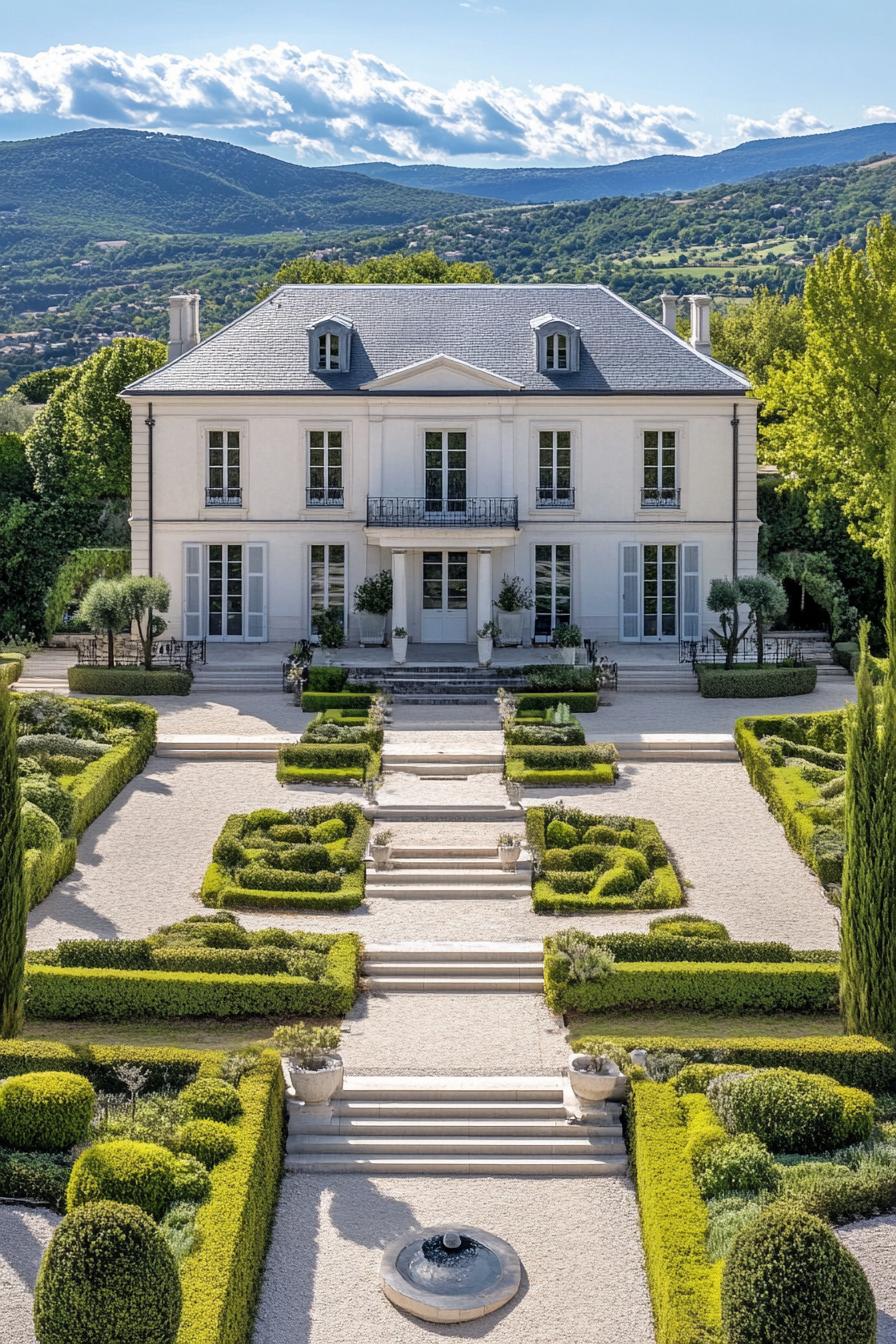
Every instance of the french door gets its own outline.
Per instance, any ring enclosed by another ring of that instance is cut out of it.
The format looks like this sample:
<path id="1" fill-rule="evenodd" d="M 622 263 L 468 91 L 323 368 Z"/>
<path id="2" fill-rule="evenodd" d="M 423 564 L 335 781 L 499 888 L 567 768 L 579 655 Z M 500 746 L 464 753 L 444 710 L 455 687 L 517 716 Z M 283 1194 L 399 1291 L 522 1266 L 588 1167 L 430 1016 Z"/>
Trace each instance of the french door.
<path id="1" fill-rule="evenodd" d="M 461 431 L 426 431 L 424 443 L 424 481 L 425 513 L 429 515 L 465 513 L 467 494 L 467 464 L 466 433 Z"/>
<path id="2" fill-rule="evenodd" d="M 310 546 L 309 567 L 310 607 L 312 630 L 315 615 L 328 608 L 345 629 L 346 599 L 346 549 L 344 545 L 315 544 Z"/>
<path id="3" fill-rule="evenodd" d="M 184 546 L 184 638 L 223 641 L 261 642 L 267 639 L 266 545 L 262 543 L 237 544 L 215 543 L 204 545 L 189 543 Z"/>
<path id="4" fill-rule="evenodd" d="M 571 624 L 572 615 L 572 548 L 568 545 L 535 545 L 534 636 L 537 640 L 549 640 L 557 627 Z"/>
<path id="5" fill-rule="evenodd" d="M 623 641 L 655 642 L 700 638 L 700 597 L 699 546 L 695 544 L 626 544 L 621 546 L 621 621 L 620 636 Z"/>
<path id="6" fill-rule="evenodd" d="M 422 558 L 422 575 L 423 581 L 421 637 L 423 643 L 466 643 L 468 626 L 468 560 L 466 551 L 425 551 Z"/>

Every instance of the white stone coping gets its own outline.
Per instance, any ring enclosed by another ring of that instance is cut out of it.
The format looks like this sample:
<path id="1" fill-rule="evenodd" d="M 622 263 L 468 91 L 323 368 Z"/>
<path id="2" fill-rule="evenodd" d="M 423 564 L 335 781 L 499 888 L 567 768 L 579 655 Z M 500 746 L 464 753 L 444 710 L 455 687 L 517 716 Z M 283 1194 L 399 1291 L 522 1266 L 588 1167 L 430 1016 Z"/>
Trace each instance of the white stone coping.
<path id="1" fill-rule="evenodd" d="M 384 1294 L 393 1304 L 418 1317 L 434 1323 L 455 1323 L 477 1319 L 501 1308 L 515 1296 L 520 1287 L 522 1267 L 518 1255 L 506 1241 L 480 1229 L 459 1224 L 442 1224 L 417 1230 L 390 1243 L 383 1254 L 380 1270 L 380 1281 Z M 405 1247 L 452 1231 L 473 1239 L 492 1252 L 499 1262 L 499 1275 L 495 1283 L 473 1293 L 451 1296 L 429 1291 L 405 1277 L 397 1267 L 398 1256 Z"/>

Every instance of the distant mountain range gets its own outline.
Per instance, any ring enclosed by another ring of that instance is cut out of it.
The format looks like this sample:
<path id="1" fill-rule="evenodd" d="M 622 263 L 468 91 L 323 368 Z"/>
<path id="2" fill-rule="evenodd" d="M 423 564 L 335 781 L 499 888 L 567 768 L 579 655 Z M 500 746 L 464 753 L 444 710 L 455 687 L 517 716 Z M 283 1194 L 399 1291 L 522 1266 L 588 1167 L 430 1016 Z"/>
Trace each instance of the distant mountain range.
<path id="1" fill-rule="evenodd" d="M 387 162 L 352 163 L 350 171 L 404 186 L 484 197 L 506 203 L 543 203 L 592 200 L 612 196 L 639 196 L 670 192 L 685 192 L 797 168 L 859 162 L 879 153 L 896 154 L 896 121 L 819 134 L 750 141 L 728 150 L 701 156 L 661 155 L 609 165 L 586 168 L 466 168 L 437 164 L 398 165 Z"/>

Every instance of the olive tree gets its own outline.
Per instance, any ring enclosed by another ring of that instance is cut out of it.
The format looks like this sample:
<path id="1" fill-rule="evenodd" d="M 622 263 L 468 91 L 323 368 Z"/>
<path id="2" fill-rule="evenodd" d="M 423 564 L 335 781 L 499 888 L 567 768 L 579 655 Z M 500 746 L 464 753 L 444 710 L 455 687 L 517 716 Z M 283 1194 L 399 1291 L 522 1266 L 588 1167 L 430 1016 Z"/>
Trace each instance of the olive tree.
<path id="1" fill-rule="evenodd" d="M 107 639 L 107 667 L 112 668 L 115 662 L 114 647 L 115 635 L 129 620 L 122 580 L 97 579 L 90 587 L 82 600 L 78 612 L 78 619 L 87 624 L 92 631 L 98 635 L 105 634 Z"/>
<path id="2" fill-rule="evenodd" d="M 747 606 L 750 618 L 755 628 L 757 648 L 757 665 L 762 666 L 764 662 L 764 637 L 769 624 L 786 613 L 788 605 L 787 595 L 780 580 L 769 574 L 758 574 L 739 579 L 739 587 L 742 601 Z"/>
<path id="3" fill-rule="evenodd" d="M 167 613 L 170 604 L 171 592 L 169 581 L 161 577 L 135 575 L 119 580 L 126 619 L 136 625 L 143 652 L 144 668 L 148 671 L 152 669 L 152 641 L 165 631 L 166 623 L 158 613 Z"/>
<path id="4" fill-rule="evenodd" d="M 707 607 L 718 615 L 720 630 L 711 629 L 711 633 L 719 642 L 725 653 L 725 666 L 728 671 L 733 668 L 738 648 L 742 641 L 746 639 L 752 626 L 750 621 L 742 630 L 739 608 L 743 598 L 739 581 L 735 579 L 712 579 L 707 600 Z"/>

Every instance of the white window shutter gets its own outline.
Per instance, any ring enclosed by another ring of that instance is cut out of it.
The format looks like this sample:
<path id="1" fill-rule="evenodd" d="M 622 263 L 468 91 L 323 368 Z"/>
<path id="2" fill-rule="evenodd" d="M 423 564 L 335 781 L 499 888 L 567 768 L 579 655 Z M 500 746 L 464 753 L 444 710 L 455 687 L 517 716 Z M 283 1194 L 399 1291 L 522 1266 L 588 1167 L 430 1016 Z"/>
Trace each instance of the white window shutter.
<path id="1" fill-rule="evenodd" d="M 700 546 L 696 543 L 687 543 L 680 546 L 681 588 L 681 637 L 687 640 L 699 640 L 701 633 L 700 590 Z"/>
<path id="2" fill-rule="evenodd" d="M 184 640 L 200 640 L 203 634 L 202 617 L 202 546 L 194 543 L 186 543 L 183 548 L 183 622 Z"/>
<path id="3" fill-rule="evenodd" d="M 265 543 L 250 543 L 245 546 L 246 592 L 246 640 L 263 641 L 267 640 L 266 601 L 266 553 L 267 547 Z"/>
<path id="4" fill-rule="evenodd" d="M 620 638 L 624 641 L 637 641 L 640 636 L 640 547 L 633 543 L 623 543 L 620 548 L 621 607 Z"/>

